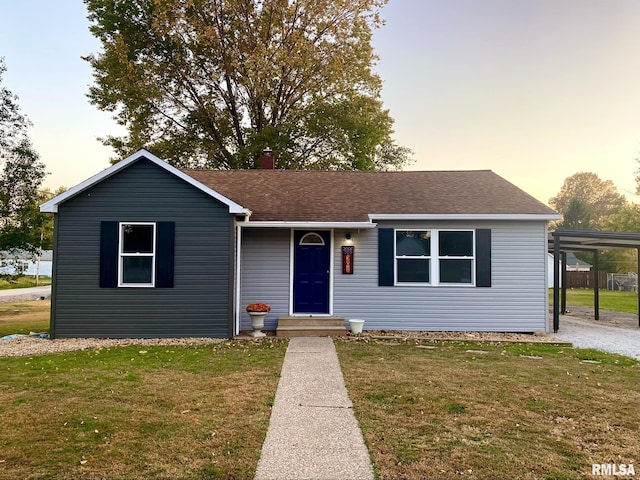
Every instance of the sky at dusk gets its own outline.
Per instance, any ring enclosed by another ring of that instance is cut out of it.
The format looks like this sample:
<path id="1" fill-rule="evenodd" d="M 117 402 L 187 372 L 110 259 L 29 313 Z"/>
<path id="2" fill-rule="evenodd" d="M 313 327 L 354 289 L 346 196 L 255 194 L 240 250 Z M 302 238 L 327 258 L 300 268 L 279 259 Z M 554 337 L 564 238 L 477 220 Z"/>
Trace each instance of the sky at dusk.
<path id="1" fill-rule="evenodd" d="M 632 200 L 636 202 L 634 174 L 640 143 L 640 0 L 391 0 L 381 13 L 387 24 L 375 33 L 373 42 L 380 59 L 376 68 L 384 83 L 382 99 L 395 121 L 395 140 L 413 150 L 415 162 L 406 169 L 423 170 L 491 169 L 545 203 L 558 192 L 565 177 L 580 171 L 591 171 L 612 182 Z M 91 67 L 79 57 L 99 51 L 99 42 L 89 34 L 84 4 L 79 0 L 0 0 L 0 56 L 4 56 L 7 69 L 3 84 L 19 96 L 19 106 L 34 124 L 30 135 L 50 174 L 45 184 L 54 189 L 62 185 L 70 187 L 109 166 L 110 150 L 95 138 L 123 132 L 108 114 L 89 104 L 86 94 L 92 82 Z"/>

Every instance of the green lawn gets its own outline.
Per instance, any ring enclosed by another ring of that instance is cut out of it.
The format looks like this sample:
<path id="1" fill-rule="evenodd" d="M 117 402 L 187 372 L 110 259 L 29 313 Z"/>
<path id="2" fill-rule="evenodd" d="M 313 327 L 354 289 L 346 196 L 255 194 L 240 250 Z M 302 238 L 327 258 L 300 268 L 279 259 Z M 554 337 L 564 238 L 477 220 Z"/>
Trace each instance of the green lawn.
<path id="1" fill-rule="evenodd" d="M 637 463 L 639 448 L 638 434 L 640 393 L 638 362 L 630 358 L 596 351 L 541 345 L 506 344 L 500 345 L 452 342 L 422 344 L 431 348 L 419 348 L 416 341 L 399 342 L 351 341 L 337 340 L 336 345 L 350 398 L 380 479 L 467 478 L 573 479 L 591 477 L 591 463 Z"/>
<path id="2" fill-rule="evenodd" d="M 21 276 L 4 276 L 0 277 L 0 290 L 23 288 L 34 287 L 36 286 L 35 277 L 29 276 L 19 275 Z M 39 278 L 38 286 L 46 286 L 51 284 L 51 278 L 43 277 Z"/>
<path id="3" fill-rule="evenodd" d="M 16 333 L 25 334 L 32 332 L 49 332 L 50 300 L 42 300 L 40 301 L 18 302 L 0 302 L 0 337 L 7 335 Z"/>
<path id="4" fill-rule="evenodd" d="M 248 479 L 253 477 L 267 429 L 287 342 L 274 339 L 258 343 L 229 341 L 213 345 L 181 346 L 131 346 L 22 358 L 0 358 L 0 479 L 31 478 L 71 479 L 77 478 L 198 478 Z"/>
<path id="5" fill-rule="evenodd" d="M 636 292 L 599 290 L 599 304 L 602 309 L 635 314 L 638 312 L 638 298 Z M 593 307 L 593 298 L 594 294 L 592 289 L 567 289 L 567 305 Z M 553 289 L 549 289 L 549 301 L 551 306 L 553 301 Z"/>

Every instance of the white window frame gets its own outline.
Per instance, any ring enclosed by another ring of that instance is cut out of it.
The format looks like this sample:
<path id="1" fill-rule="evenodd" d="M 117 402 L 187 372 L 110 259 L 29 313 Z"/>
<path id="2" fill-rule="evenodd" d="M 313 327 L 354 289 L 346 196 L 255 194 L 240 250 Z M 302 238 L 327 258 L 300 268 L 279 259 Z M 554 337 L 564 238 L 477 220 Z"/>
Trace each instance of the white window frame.
<path id="1" fill-rule="evenodd" d="M 401 286 L 428 286 L 433 285 L 433 229 L 415 229 L 406 228 L 402 229 L 394 229 L 394 284 Z M 431 251 L 429 256 L 423 255 L 418 256 L 414 255 L 409 256 L 405 255 L 397 255 L 397 232 L 410 232 L 429 232 L 430 236 L 430 247 Z M 398 260 L 429 260 L 429 282 L 402 282 L 398 281 Z"/>
<path id="2" fill-rule="evenodd" d="M 394 233 L 394 285 L 397 286 L 444 287 L 467 288 L 476 286 L 476 267 L 475 263 L 476 255 L 476 230 L 469 228 L 465 229 L 445 228 L 395 228 Z M 397 232 L 408 232 L 406 231 L 423 232 L 430 232 L 430 256 L 398 256 L 396 249 Z M 457 232 L 472 232 L 472 240 L 473 256 L 440 256 L 439 251 L 439 238 L 440 232 Z M 429 282 L 398 282 L 398 259 L 430 259 Z M 461 259 L 470 261 L 471 265 L 471 283 L 440 282 L 440 260 L 454 260 Z"/>
<path id="3" fill-rule="evenodd" d="M 155 287 L 156 252 L 157 248 L 156 242 L 157 234 L 157 226 L 155 222 L 119 222 L 118 258 L 118 287 L 149 288 Z M 152 253 L 123 253 L 123 231 L 125 226 L 153 226 L 153 234 L 152 243 L 153 249 Z M 151 283 L 126 283 L 123 281 L 124 267 L 124 257 L 151 257 Z"/>
<path id="4" fill-rule="evenodd" d="M 437 255 L 437 271 L 438 285 L 454 286 L 459 287 L 474 287 L 476 282 L 475 266 L 476 250 L 475 229 L 437 229 L 437 235 L 438 237 L 436 241 L 437 249 L 436 251 Z M 454 256 L 440 255 L 439 242 L 439 236 L 441 232 L 472 232 L 472 256 Z M 440 260 L 470 260 L 471 266 L 471 283 L 451 282 L 440 282 Z"/>
<path id="5" fill-rule="evenodd" d="M 324 246 L 325 242 L 323 238 L 316 232 L 308 232 L 300 239 L 299 244 L 300 245 Z M 315 239 L 316 241 L 312 240 Z"/>

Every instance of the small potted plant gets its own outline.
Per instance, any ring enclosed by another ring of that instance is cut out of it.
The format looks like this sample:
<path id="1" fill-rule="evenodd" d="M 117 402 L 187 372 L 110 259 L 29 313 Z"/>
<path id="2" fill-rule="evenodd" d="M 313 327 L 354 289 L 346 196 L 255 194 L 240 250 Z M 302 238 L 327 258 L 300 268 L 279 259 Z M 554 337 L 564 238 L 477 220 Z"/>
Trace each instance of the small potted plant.
<path id="1" fill-rule="evenodd" d="M 253 332 L 250 334 L 254 337 L 263 337 L 266 335 L 261 331 L 264 327 L 264 319 L 271 309 L 269 305 L 264 303 L 252 303 L 246 306 L 246 310 L 250 316 L 252 321 Z"/>

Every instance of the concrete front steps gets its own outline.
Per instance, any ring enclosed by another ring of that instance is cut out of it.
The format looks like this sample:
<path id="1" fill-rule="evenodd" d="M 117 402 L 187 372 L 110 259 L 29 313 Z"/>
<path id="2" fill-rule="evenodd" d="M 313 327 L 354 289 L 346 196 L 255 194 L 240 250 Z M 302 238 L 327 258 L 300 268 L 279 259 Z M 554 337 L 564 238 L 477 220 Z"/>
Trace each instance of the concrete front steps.
<path id="1" fill-rule="evenodd" d="M 289 338 L 296 337 L 319 336 L 336 336 L 347 335 L 344 317 L 311 316 L 297 317 L 279 317 L 276 332 L 276 336 Z"/>

